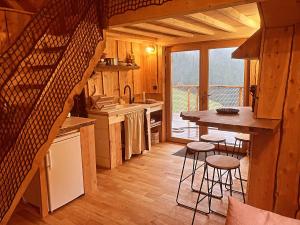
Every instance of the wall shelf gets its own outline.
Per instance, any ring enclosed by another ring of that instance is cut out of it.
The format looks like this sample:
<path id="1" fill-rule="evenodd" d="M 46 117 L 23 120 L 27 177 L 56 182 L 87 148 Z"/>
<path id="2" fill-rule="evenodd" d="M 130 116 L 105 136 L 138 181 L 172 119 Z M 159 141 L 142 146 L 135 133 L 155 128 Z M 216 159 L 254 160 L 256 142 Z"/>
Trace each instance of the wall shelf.
<path id="1" fill-rule="evenodd" d="M 136 70 L 140 68 L 140 67 L 136 65 L 134 66 L 130 66 L 114 65 L 99 65 L 99 64 L 95 67 L 94 71 L 96 72 L 111 71 L 113 72 L 122 71 Z"/>

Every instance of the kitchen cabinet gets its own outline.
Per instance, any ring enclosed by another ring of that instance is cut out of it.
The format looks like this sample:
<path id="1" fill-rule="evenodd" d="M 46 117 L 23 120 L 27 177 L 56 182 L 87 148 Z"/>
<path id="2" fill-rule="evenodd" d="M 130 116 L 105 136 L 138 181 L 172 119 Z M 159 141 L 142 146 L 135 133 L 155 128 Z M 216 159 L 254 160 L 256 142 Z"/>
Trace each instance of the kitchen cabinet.
<path id="1" fill-rule="evenodd" d="M 96 120 L 95 129 L 96 160 L 97 166 L 110 169 L 114 168 L 122 164 L 122 136 L 121 123 L 124 122 L 126 113 L 132 112 L 135 110 L 139 110 L 144 109 L 146 117 L 146 124 L 145 129 L 147 140 L 146 139 L 147 146 L 147 150 L 151 150 L 151 114 L 160 111 L 162 115 L 163 103 L 161 102 L 158 102 L 150 104 L 142 104 L 120 105 L 114 109 L 100 110 L 88 110 L 88 117 Z"/>
<path id="2" fill-rule="evenodd" d="M 45 217 L 49 212 L 54 210 L 83 194 L 91 193 L 97 190 L 96 162 L 95 157 L 95 141 L 94 128 L 95 120 L 86 118 L 74 117 L 66 119 L 59 131 L 58 136 L 53 143 L 45 159 L 45 163 L 41 163 L 38 171 L 25 193 L 23 199 L 32 204 L 40 208 L 40 213 L 42 217 Z M 68 191 L 67 192 L 63 191 L 67 187 Z"/>

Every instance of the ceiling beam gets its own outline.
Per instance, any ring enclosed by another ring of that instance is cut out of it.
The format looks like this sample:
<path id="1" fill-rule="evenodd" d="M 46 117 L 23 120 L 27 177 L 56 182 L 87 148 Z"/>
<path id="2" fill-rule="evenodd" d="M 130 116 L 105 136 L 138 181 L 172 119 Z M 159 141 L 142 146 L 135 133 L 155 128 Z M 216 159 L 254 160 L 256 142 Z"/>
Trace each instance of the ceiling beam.
<path id="1" fill-rule="evenodd" d="M 169 17 L 183 16 L 184 15 L 199 12 L 218 9 L 223 8 L 263 1 L 261 0 L 202 0 L 172 0 L 160 6 L 155 5 L 142 8 L 135 11 L 127 11 L 126 13 L 114 16 L 109 19 L 109 26 L 127 26 L 132 24 L 137 23 L 147 22 L 153 20 L 157 20 Z"/>
<path id="2" fill-rule="evenodd" d="M 166 27 L 153 24 L 147 23 L 141 23 L 137 24 L 134 24 L 131 26 L 135 27 L 152 31 L 160 32 L 162 33 L 174 35 L 182 37 L 192 37 L 195 35 L 192 33 L 190 33 Z"/>
<path id="3" fill-rule="evenodd" d="M 168 40 L 158 40 L 158 43 L 163 46 L 170 46 L 180 44 L 190 43 L 197 42 L 215 41 L 216 43 L 222 40 L 242 39 L 244 39 L 240 44 L 242 44 L 245 40 L 244 38 L 249 38 L 256 31 L 255 29 L 251 29 L 247 27 L 241 27 L 240 29 L 239 27 L 239 32 L 230 32 L 218 31 L 213 35 L 202 35 L 198 34 L 196 35 L 192 38 L 176 38 Z M 230 46 L 233 47 L 235 46 Z"/>
<path id="4" fill-rule="evenodd" d="M 167 39 L 174 38 L 174 37 L 167 35 L 156 33 L 145 31 L 138 30 L 136 29 L 121 27 L 114 27 L 116 28 L 112 28 L 109 30 L 115 31 L 127 33 L 132 34 L 140 35 L 148 37 L 152 37 L 160 39 Z"/>
<path id="5" fill-rule="evenodd" d="M 217 11 L 228 17 L 246 26 L 253 28 L 259 28 L 259 24 L 257 22 L 241 13 L 237 10 L 231 7 L 228 8 L 220 9 Z"/>
<path id="6" fill-rule="evenodd" d="M 232 58 L 239 59 L 259 59 L 260 55 L 261 44 L 262 34 L 262 29 L 260 29 L 255 33 L 240 46 L 232 53 Z"/>
<path id="7" fill-rule="evenodd" d="M 236 32 L 236 29 L 232 26 L 221 21 L 213 18 L 213 17 L 208 16 L 202 13 L 196 13 L 194 14 L 190 14 L 185 17 L 187 17 L 199 22 L 203 23 L 212 27 L 215 28 L 228 32 Z"/>
<path id="8" fill-rule="evenodd" d="M 108 38 L 112 38 L 112 39 L 125 41 L 139 43 L 157 43 L 158 39 L 154 38 L 147 37 L 138 35 L 136 35 L 125 33 L 113 31 L 112 32 L 111 30 L 106 32 L 106 37 Z"/>
<path id="9" fill-rule="evenodd" d="M 214 33 L 215 32 L 211 30 L 194 24 L 178 19 L 172 18 L 166 18 L 158 21 L 161 22 L 165 24 L 180 28 L 186 30 L 187 30 L 198 33 L 208 35 L 213 35 Z"/>

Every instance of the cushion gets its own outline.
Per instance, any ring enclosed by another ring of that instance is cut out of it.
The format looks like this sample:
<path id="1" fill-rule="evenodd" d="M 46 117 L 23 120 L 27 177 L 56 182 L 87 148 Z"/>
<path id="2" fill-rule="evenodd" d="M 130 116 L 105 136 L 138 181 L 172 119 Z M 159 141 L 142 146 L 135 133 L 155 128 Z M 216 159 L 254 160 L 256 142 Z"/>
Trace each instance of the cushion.
<path id="1" fill-rule="evenodd" d="M 231 197 L 229 197 L 229 202 L 227 214 L 226 225 L 300 225 L 300 220 L 293 219 L 282 216 L 271 212 L 259 209 L 242 203 Z"/>

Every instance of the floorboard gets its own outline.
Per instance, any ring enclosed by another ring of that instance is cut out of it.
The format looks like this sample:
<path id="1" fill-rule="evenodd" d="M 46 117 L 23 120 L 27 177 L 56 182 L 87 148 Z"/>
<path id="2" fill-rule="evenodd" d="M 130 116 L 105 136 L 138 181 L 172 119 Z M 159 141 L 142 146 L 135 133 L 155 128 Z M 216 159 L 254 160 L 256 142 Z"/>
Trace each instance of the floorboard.
<path id="1" fill-rule="evenodd" d="M 177 191 L 179 178 L 183 161 L 183 157 L 173 156 L 172 154 L 181 149 L 182 145 L 167 143 L 155 145 L 152 151 L 132 158 L 121 166 L 112 170 L 108 170 L 98 169 L 97 174 L 99 190 L 93 194 L 83 196 L 75 200 L 51 214 L 42 220 L 39 216 L 37 209 L 21 202 L 8 225 L 31 225 L 35 224 L 44 225 L 119 225 L 174 225 L 191 224 L 193 211 L 177 206 L 175 199 Z M 197 214 L 196 220 L 195 224 L 203 224 L 220 225 L 225 223 L 225 219 L 216 215 L 205 216 L 201 214 Z M 183 184 L 181 199 L 188 204 L 194 206 L 197 194 L 191 192 L 188 184 Z M 219 211 L 225 213 L 227 204 L 227 196 L 221 201 L 214 201 L 214 207 Z M 199 169 L 195 184 L 199 186 L 202 169 Z M 202 201 L 200 208 L 204 210 L 207 205 L 207 201 Z M 248 169 L 243 168 L 244 177 Z M 188 160 L 188 165 L 191 165 L 191 160 Z M 247 166 L 247 162 L 243 162 L 244 165 Z M 236 197 L 241 198 L 238 194 Z"/>

